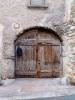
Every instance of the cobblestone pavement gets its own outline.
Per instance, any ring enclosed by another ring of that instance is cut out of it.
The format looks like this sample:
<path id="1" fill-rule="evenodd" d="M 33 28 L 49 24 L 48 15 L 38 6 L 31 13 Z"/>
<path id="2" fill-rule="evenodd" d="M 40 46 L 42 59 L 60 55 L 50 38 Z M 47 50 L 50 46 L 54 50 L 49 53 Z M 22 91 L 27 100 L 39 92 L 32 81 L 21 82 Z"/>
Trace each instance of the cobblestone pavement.
<path id="1" fill-rule="evenodd" d="M 32 78 L 30 79 L 27 78 L 23 79 L 16 79 L 11 82 L 11 80 L 7 81 L 9 80 L 6 80 L 6 84 L 5 84 L 2 86 L 0 86 L 0 100 L 24 100 L 36 98 L 50 97 L 63 96 L 68 95 L 75 94 L 75 86 L 66 85 L 62 85 L 60 81 L 60 79 L 38 79 Z"/>

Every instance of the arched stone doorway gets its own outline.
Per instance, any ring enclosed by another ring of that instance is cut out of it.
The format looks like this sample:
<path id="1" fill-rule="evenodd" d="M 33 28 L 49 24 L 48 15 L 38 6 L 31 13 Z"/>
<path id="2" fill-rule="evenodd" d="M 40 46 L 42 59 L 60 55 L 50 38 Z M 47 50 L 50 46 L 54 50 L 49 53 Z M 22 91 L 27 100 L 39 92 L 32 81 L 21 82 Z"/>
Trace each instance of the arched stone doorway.
<path id="1" fill-rule="evenodd" d="M 43 78 L 49 77 L 53 78 L 60 77 L 60 72 L 62 72 L 61 69 L 62 71 L 61 64 L 61 39 L 54 31 L 50 29 L 46 29 L 41 27 L 36 27 L 34 28 L 33 28 L 26 30 L 20 35 L 18 37 L 15 42 L 15 49 L 16 53 L 15 51 L 16 60 L 15 73 L 16 77 L 36 77 L 40 78 L 45 77 Z"/>

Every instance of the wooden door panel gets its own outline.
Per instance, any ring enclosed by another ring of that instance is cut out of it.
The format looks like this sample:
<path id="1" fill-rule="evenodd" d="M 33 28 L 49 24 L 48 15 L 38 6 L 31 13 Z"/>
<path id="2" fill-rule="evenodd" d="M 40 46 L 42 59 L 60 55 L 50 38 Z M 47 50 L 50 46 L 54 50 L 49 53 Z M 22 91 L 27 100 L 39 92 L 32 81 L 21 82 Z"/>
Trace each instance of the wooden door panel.
<path id="1" fill-rule="evenodd" d="M 36 46 L 21 46 L 23 53 L 24 54 L 20 57 L 16 57 L 16 66 L 17 64 L 16 70 L 16 74 L 23 75 L 35 75 L 36 73 Z"/>
<path id="2" fill-rule="evenodd" d="M 51 77 L 52 75 L 52 58 L 51 60 L 52 56 L 51 58 L 52 54 L 51 51 L 52 53 L 52 47 L 50 46 L 46 46 L 40 45 L 42 46 L 38 46 L 38 57 L 39 65 L 38 65 L 40 69 L 39 73 L 40 75 L 38 76 L 43 77 Z"/>
<path id="3" fill-rule="evenodd" d="M 37 53 L 36 46 L 19 46 L 21 47 L 23 52 L 23 56 L 19 57 L 16 57 L 16 66 L 17 64 L 16 70 L 16 74 L 19 75 L 34 75 L 38 77 L 58 77 L 60 73 L 60 46 L 56 46 L 44 45 L 39 45 L 37 46 L 38 48 L 37 47 L 38 51 Z"/>
<path id="4" fill-rule="evenodd" d="M 38 63 L 39 71 L 39 76 L 42 77 L 55 77 L 59 76 L 60 70 L 60 46 L 56 46 L 44 45 L 40 45 L 42 46 L 38 46 L 38 61 L 39 65 Z"/>
<path id="5" fill-rule="evenodd" d="M 55 77 L 58 77 L 60 73 L 60 46 L 52 46 L 52 63 L 53 61 L 52 67 L 53 71 L 52 75 Z"/>

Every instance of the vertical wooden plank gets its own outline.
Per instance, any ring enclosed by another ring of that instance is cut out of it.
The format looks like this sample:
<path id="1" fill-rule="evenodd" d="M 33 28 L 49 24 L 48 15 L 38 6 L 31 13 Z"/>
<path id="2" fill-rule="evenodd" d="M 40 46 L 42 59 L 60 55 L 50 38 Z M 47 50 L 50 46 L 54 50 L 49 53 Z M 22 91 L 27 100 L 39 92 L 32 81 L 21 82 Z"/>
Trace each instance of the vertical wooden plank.
<path id="1" fill-rule="evenodd" d="M 39 47 L 39 59 L 40 59 L 40 63 L 39 66 L 40 66 L 40 73 L 39 73 L 40 74 L 40 77 L 51 77 L 52 74 L 52 62 L 51 61 L 52 54 L 51 53 L 53 52 L 51 50 L 53 50 L 51 49 L 51 46 L 48 46 L 48 45 L 40 45 L 40 47 Z M 42 58 L 43 57 L 43 58 Z M 43 59 L 43 60 L 42 60 Z"/>
<path id="2" fill-rule="evenodd" d="M 53 67 L 52 71 L 53 69 L 53 77 L 59 77 L 60 69 L 59 70 L 60 66 L 60 46 L 52 46 L 52 52 L 53 60 L 53 64 L 52 69 Z"/>
<path id="3" fill-rule="evenodd" d="M 44 55 L 45 63 L 46 65 L 49 61 L 49 57 L 48 55 L 49 51 L 48 53 L 49 49 L 48 46 L 44 46 Z"/>

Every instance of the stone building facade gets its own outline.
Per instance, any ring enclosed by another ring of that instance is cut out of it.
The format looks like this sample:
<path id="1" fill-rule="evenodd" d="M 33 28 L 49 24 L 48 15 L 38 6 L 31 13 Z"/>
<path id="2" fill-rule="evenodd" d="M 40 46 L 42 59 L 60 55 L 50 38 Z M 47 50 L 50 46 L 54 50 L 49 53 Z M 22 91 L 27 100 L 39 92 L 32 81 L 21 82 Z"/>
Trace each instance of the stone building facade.
<path id="1" fill-rule="evenodd" d="M 58 36 L 62 39 L 62 53 L 61 57 L 62 61 L 61 60 L 62 68 L 62 72 L 63 72 L 62 76 L 72 76 L 74 79 L 75 75 L 75 40 L 75 17 L 75 0 L 43 0 L 45 1 L 45 5 L 34 5 L 34 6 L 30 4 L 30 0 L 0 0 L 0 74 L 2 79 L 10 78 L 14 78 L 15 74 L 15 53 L 14 42 L 17 38 L 18 35 L 23 33 L 23 30 L 25 30 L 36 27 L 41 27 L 45 28 L 50 29 L 56 32 Z"/>

